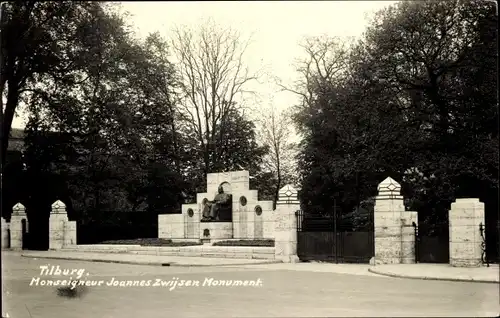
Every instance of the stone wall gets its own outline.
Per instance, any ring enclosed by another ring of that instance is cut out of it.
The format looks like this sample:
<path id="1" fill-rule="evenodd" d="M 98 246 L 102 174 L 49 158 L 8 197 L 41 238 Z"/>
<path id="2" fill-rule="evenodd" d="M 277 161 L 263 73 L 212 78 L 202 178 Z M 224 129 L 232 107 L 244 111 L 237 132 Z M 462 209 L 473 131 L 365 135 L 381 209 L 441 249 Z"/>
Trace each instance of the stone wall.
<path id="1" fill-rule="evenodd" d="M 181 213 L 176 214 L 166 214 L 158 215 L 158 238 L 169 239 L 179 239 L 184 238 L 185 234 L 184 233 L 185 228 L 184 223 L 185 215 Z"/>

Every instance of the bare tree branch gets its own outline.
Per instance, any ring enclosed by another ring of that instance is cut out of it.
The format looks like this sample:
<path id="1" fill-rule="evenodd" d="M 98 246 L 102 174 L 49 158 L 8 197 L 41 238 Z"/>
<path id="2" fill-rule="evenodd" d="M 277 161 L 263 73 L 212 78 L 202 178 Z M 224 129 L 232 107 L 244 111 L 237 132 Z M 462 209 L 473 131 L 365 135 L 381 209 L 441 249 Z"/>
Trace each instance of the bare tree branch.
<path id="1" fill-rule="evenodd" d="M 291 120 L 291 115 L 286 111 L 279 111 L 273 106 L 263 108 L 257 121 L 260 123 L 259 138 L 261 143 L 269 148 L 269 154 L 263 159 L 264 170 L 273 174 L 276 180 L 274 192 L 275 200 L 278 198 L 278 191 L 284 184 L 296 181 L 294 170 L 296 166 L 295 159 L 296 154 L 293 141 L 291 139 L 294 134 L 293 128 Z"/>
<path id="2" fill-rule="evenodd" d="M 228 113 L 235 108 L 237 104 L 243 96 L 250 93 L 247 88 L 251 82 L 258 79 L 258 74 L 252 74 L 243 63 L 244 56 L 250 41 L 242 41 L 240 34 L 231 29 L 222 29 L 212 22 L 208 22 L 196 31 L 187 28 L 174 30 L 174 38 L 171 45 L 177 61 L 180 78 L 180 95 L 183 96 L 180 109 L 183 113 L 182 119 L 196 131 L 204 158 L 205 170 L 210 170 L 210 166 L 216 164 L 221 150 L 216 148 L 217 140 L 223 135 L 225 119 Z M 242 104 L 238 104 L 238 108 L 243 108 Z M 210 161 L 210 153 L 214 156 Z"/>
<path id="3" fill-rule="evenodd" d="M 317 87 L 321 85 L 337 81 L 347 74 L 347 68 L 350 41 L 337 38 L 325 37 L 316 37 L 306 38 L 300 46 L 303 48 L 306 57 L 298 61 L 296 69 L 300 78 L 290 85 L 283 84 L 280 79 L 275 79 L 276 83 L 280 90 L 290 92 L 297 95 L 300 99 L 300 107 L 310 107 L 315 100 L 318 91 Z"/>

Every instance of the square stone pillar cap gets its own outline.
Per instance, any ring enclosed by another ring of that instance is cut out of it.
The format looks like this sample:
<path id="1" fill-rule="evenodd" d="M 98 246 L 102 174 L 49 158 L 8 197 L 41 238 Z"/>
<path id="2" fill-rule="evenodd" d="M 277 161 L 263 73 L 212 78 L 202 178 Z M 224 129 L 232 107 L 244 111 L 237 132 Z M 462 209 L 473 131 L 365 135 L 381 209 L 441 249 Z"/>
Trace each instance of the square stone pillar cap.
<path id="1" fill-rule="evenodd" d="M 279 195 L 277 203 L 278 205 L 285 204 L 299 204 L 298 197 L 298 191 L 291 185 L 285 185 L 284 187 L 279 190 Z"/>
<path id="2" fill-rule="evenodd" d="M 13 212 L 12 215 L 17 216 L 25 215 L 25 207 L 21 203 L 17 203 L 13 208 Z"/>
<path id="3" fill-rule="evenodd" d="M 51 205 L 52 211 L 51 209 L 51 214 L 58 213 L 62 213 L 66 212 L 66 206 L 62 201 L 58 200 Z"/>

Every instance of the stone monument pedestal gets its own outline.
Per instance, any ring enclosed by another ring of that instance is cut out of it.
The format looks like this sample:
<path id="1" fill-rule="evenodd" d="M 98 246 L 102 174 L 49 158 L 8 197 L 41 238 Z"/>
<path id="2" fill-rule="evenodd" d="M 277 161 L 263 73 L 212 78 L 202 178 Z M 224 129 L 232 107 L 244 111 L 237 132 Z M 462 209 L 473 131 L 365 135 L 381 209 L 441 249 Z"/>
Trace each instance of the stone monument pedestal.
<path id="1" fill-rule="evenodd" d="M 223 239 L 231 239 L 233 235 L 233 226 L 232 222 L 200 222 L 200 237 L 202 240 Z"/>

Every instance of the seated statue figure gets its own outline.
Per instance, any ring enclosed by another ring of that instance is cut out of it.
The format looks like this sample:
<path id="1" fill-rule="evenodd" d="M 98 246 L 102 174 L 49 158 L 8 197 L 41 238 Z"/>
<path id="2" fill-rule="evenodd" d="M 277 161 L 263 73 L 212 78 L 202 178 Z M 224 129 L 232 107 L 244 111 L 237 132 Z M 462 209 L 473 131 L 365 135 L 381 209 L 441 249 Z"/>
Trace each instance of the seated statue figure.
<path id="1" fill-rule="evenodd" d="M 227 209 L 231 210 L 232 198 L 231 194 L 224 193 L 223 187 L 219 186 L 218 190 L 218 194 L 215 196 L 213 201 L 208 201 L 204 207 L 202 215 L 202 221 L 216 221 L 220 220 L 219 216 L 222 209 L 227 211 Z M 225 214 L 225 218 L 227 217 Z"/>

